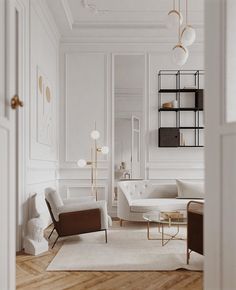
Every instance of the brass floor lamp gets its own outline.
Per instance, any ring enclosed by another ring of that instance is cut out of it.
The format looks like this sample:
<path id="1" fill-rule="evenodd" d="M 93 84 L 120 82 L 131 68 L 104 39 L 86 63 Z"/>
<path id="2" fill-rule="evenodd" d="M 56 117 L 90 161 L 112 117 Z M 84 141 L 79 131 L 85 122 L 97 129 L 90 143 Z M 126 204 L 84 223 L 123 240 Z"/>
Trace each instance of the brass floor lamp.
<path id="1" fill-rule="evenodd" d="M 106 146 L 99 147 L 97 144 L 97 141 L 100 137 L 100 133 L 97 129 L 96 131 L 96 125 L 95 123 L 95 128 L 91 133 L 90 135 L 93 141 L 94 141 L 92 146 L 91 149 L 91 160 L 89 161 L 87 161 L 83 159 L 78 160 L 77 165 L 78 163 L 78 167 L 82 168 L 86 166 L 87 165 L 91 166 L 91 182 L 92 194 L 95 195 L 97 201 L 98 199 L 97 179 L 97 171 L 98 157 L 98 153 L 101 153 L 105 155 L 109 153 L 109 148 Z"/>

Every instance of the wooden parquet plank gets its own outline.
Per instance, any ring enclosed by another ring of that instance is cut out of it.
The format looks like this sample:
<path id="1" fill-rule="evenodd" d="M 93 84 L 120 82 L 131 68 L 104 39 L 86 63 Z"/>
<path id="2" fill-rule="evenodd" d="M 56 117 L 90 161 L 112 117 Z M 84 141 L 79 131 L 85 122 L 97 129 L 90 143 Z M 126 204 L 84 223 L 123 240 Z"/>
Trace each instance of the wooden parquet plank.
<path id="1" fill-rule="evenodd" d="M 17 263 L 16 268 L 16 282 L 18 290 L 91 290 L 202 290 L 203 276 L 202 272 L 179 271 L 157 272 L 78 272 L 47 272 L 46 269 L 48 265 L 52 260 L 62 245 L 62 242 L 58 242 L 55 248 L 42 255 L 36 257 L 19 253 L 16 258 Z M 47 229 L 46 234 L 51 230 Z M 56 237 L 52 236 L 52 241 Z"/>

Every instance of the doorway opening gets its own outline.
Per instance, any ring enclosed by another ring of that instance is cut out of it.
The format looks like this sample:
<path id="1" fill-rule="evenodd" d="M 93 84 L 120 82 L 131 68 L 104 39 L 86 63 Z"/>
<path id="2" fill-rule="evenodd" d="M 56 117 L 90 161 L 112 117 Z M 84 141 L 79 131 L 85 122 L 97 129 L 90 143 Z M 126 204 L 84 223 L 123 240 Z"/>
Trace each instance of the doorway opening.
<path id="1" fill-rule="evenodd" d="M 112 164 L 113 172 L 113 196 L 112 198 L 113 204 L 116 203 L 117 197 L 117 184 L 120 180 L 127 179 L 140 179 L 145 178 L 145 159 L 144 148 L 145 144 L 144 140 L 145 122 L 145 108 L 144 104 L 145 100 L 145 54 L 115 54 L 113 60 L 113 101 L 114 105 L 113 114 L 113 145 L 113 160 Z"/>

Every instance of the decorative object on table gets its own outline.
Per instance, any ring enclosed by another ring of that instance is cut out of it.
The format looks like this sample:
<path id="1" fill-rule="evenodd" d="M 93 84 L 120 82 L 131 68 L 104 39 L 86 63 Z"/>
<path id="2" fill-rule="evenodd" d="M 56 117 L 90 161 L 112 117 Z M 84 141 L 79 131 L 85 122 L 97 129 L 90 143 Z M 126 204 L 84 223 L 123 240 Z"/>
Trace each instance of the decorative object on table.
<path id="1" fill-rule="evenodd" d="M 186 4 L 185 8 L 186 16 L 185 20 L 186 22 L 185 26 L 182 31 L 181 36 L 181 41 L 184 46 L 190 46 L 194 43 L 196 38 L 196 34 L 195 30 L 192 25 L 189 24 L 188 17 L 188 0 L 185 0 Z"/>
<path id="2" fill-rule="evenodd" d="M 96 121 L 95 124 L 95 128 L 90 134 L 91 138 L 94 142 L 93 141 L 93 145 L 91 148 L 91 160 L 89 161 L 87 161 L 83 159 L 78 160 L 77 165 L 81 168 L 85 167 L 86 165 L 90 165 L 91 167 L 91 179 L 92 195 L 93 193 L 96 197 L 96 200 L 98 200 L 97 178 L 97 168 L 98 160 L 97 162 L 98 157 L 98 153 L 101 153 L 105 155 L 109 153 L 109 148 L 106 146 L 98 147 L 97 142 L 97 141 L 100 137 L 100 133 L 96 128 Z"/>
<path id="3" fill-rule="evenodd" d="M 25 238 L 24 239 L 24 249 L 25 253 L 32 255 L 38 255 L 44 252 L 48 251 L 48 243 L 44 237 L 43 232 L 45 225 L 42 219 L 38 218 L 34 218 L 30 220 L 29 219 L 27 226 L 27 234 Z"/>
<path id="4" fill-rule="evenodd" d="M 179 211 L 173 211 L 167 212 L 163 211 L 165 212 L 160 212 L 160 220 L 164 221 L 168 221 L 169 222 L 169 226 L 171 226 L 171 223 L 174 222 L 178 222 L 179 220 L 181 223 L 184 219 L 184 214 Z"/>

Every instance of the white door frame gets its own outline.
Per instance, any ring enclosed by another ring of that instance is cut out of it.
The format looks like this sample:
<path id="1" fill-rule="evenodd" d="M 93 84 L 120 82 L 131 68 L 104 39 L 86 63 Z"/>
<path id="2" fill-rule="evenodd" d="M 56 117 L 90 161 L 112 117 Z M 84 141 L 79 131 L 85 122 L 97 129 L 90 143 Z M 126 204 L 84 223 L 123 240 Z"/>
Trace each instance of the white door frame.
<path id="1" fill-rule="evenodd" d="M 131 178 L 141 178 L 141 121 L 139 117 L 132 115 L 131 123 L 131 134 L 132 138 L 131 143 Z M 138 150 L 139 169 L 139 173 L 140 171 L 139 177 L 133 175 L 134 156 L 134 141 L 135 143 L 134 134 L 137 133 L 138 133 L 139 138 L 138 139 Z M 134 124 L 135 120 L 138 120 L 139 127 L 136 130 Z"/>
<path id="2" fill-rule="evenodd" d="M 15 289 L 15 235 L 16 231 L 15 214 L 16 188 L 15 179 L 16 181 L 15 170 L 15 121 L 16 113 L 10 108 L 11 98 L 16 94 L 15 65 L 15 1 L 6 0 L 1 2 L 1 12 L 5 12 L 4 14 L 5 18 L 2 24 L 4 28 L 5 49 L 4 53 L 5 59 L 5 63 L 1 63 L 5 68 L 5 73 L 3 77 L 5 82 L 5 93 L 4 91 L 5 103 L 3 99 L 1 105 L 5 108 L 0 117 L 0 127 L 3 147 L 1 148 L 2 152 L 2 163 L 0 165 L 1 173 L 4 177 L 4 180 L 1 180 L 1 199 L 0 222 L 2 234 L 0 240 L 0 288 L 3 289 L 11 290 Z"/>
<path id="3" fill-rule="evenodd" d="M 147 152 L 147 148 L 148 138 L 146 132 L 147 132 L 148 124 L 149 118 L 148 120 L 149 110 L 148 112 L 149 105 L 148 84 L 148 80 L 149 76 L 147 72 L 148 72 L 148 68 L 149 60 L 148 53 L 142 52 L 117 52 L 115 53 L 111 53 L 111 120 L 110 137 L 111 135 L 110 144 L 111 152 L 110 169 L 110 173 L 109 178 L 111 182 L 110 186 L 112 194 L 112 206 L 116 206 L 116 202 L 114 200 L 114 182 L 115 174 L 114 176 L 115 155 L 114 157 L 115 151 L 114 142 L 115 138 L 114 134 L 115 130 L 115 56 L 140 56 L 144 57 L 144 73 L 145 77 L 144 82 L 143 110 L 142 133 L 143 139 L 141 142 L 141 151 L 143 161 L 141 167 L 143 167 L 141 174 L 145 179 L 147 175 L 147 170 L 146 166 L 147 162 L 147 154 L 144 152 Z"/>
<path id="4" fill-rule="evenodd" d="M 17 121 L 16 128 L 17 132 L 16 141 L 17 148 L 16 149 L 17 166 L 16 171 L 16 177 L 17 181 L 16 188 L 16 251 L 22 250 L 23 246 L 23 236 L 25 229 L 25 222 L 27 218 L 27 213 L 25 212 L 26 192 L 26 151 L 27 147 L 26 132 L 26 114 L 27 109 L 28 83 L 29 85 L 28 76 L 28 66 L 29 52 L 27 43 L 28 43 L 29 12 L 29 8 L 26 2 L 22 0 L 16 0 L 15 8 L 18 12 L 19 20 L 18 36 L 19 42 L 19 50 L 18 54 L 19 58 L 18 62 L 19 68 L 18 81 L 19 91 L 18 93 L 20 98 L 24 104 L 24 108 L 18 110 L 17 115 Z"/>
<path id="5" fill-rule="evenodd" d="M 206 194 L 205 217 L 204 234 L 205 270 L 204 289 L 209 290 L 231 290 L 236 289 L 236 265 L 235 252 L 236 236 L 235 232 L 236 180 L 236 123 L 227 123 L 226 119 L 227 105 L 227 88 L 226 84 L 227 76 L 227 62 L 235 60 L 227 58 L 227 52 L 225 44 L 227 27 L 226 22 L 226 4 L 231 2 L 228 0 L 205 0 L 205 56 L 206 78 L 205 82 L 206 86 L 205 98 L 206 118 Z M 234 49 L 234 59 L 236 55 L 236 51 Z"/>

